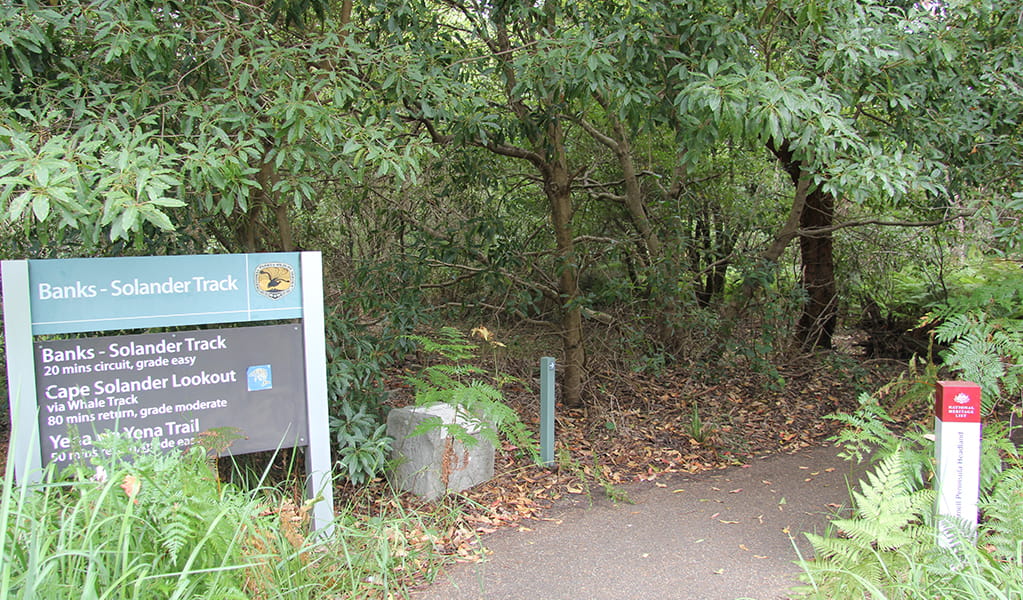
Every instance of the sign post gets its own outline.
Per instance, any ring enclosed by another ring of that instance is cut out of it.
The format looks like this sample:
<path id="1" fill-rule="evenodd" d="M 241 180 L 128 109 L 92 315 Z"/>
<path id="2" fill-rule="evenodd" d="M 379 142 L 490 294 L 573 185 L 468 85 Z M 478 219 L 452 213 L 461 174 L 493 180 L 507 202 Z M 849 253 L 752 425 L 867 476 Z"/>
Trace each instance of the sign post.
<path id="1" fill-rule="evenodd" d="M 189 446 L 200 432 L 230 427 L 244 435 L 227 450 L 236 454 L 307 445 L 308 497 L 323 499 L 313 506 L 313 528 L 321 529 L 333 520 L 331 462 L 329 449 L 321 255 L 315 252 L 290 253 L 9 261 L 2 262 L 5 327 L 15 473 L 19 480 L 37 480 L 46 464 L 62 466 L 97 454 L 92 442 L 104 431 L 116 431 L 145 445 L 156 439 L 164 449 Z M 161 333 L 97 336 L 97 332 L 212 324 L 253 323 L 242 327 L 187 329 Z M 301 322 L 259 326 L 260 321 L 296 320 Z M 44 336 L 90 333 L 68 339 L 48 339 Z"/>
<path id="2" fill-rule="evenodd" d="M 935 409 L 935 438 L 937 513 L 939 544 L 950 549 L 956 546 L 958 540 L 975 536 L 978 520 L 978 508 L 980 473 L 981 416 L 981 388 L 975 383 L 957 381 L 939 381 L 937 385 Z"/>
<path id="3" fill-rule="evenodd" d="M 549 467 L 554 466 L 555 402 L 555 359 L 551 357 L 542 357 L 540 367 L 540 457 L 542 465 Z"/>
<path id="4" fill-rule="evenodd" d="M 36 396 L 34 357 L 32 350 L 33 333 L 30 315 L 30 292 L 28 268 L 26 261 L 3 261 L 2 269 L 4 322 L 11 423 L 11 438 L 13 442 L 8 457 L 9 461 L 13 460 L 16 478 L 22 480 L 29 478 L 29 472 L 38 475 L 41 467 L 40 449 L 38 433 L 38 406 L 35 400 Z"/>

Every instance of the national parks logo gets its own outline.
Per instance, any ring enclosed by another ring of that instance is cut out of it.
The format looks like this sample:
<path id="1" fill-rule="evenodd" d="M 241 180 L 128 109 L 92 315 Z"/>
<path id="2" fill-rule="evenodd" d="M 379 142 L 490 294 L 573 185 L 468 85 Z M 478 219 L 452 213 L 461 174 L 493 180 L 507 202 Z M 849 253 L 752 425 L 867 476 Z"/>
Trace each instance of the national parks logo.
<path id="1" fill-rule="evenodd" d="M 294 286 L 294 278 L 295 272 L 293 267 L 286 263 L 273 262 L 261 264 L 255 268 L 255 285 L 258 292 L 266 297 L 276 300 L 290 293 Z"/>

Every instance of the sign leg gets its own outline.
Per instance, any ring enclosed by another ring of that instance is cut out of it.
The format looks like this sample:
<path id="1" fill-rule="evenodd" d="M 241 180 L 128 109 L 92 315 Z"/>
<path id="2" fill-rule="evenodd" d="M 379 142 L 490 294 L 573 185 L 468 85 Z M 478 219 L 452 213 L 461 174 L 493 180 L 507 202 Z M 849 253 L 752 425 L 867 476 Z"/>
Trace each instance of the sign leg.
<path id="1" fill-rule="evenodd" d="M 314 530 L 322 530 L 330 536 L 334 514 L 332 466 L 328 421 L 329 417 L 326 366 L 324 318 L 323 320 L 322 260 L 319 252 L 302 252 L 301 256 L 302 272 L 315 275 L 311 277 L 306 276 L 302 287 L 304 316 L 303 320 L 305 345 L 309 443 L 307 449 L 308 498 L 322 498 L 313 505 L 312 523 Z"/>

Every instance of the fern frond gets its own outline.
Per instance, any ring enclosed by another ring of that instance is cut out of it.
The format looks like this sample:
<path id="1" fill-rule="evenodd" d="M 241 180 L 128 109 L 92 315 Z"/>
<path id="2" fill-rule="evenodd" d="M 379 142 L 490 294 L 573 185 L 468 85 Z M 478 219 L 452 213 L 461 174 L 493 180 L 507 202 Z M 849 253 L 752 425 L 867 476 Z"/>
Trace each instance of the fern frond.
<path id="1" fill-rule="evenodd" d="M 171 563 L 177 563 L 180 551 L 190 542 L 200 537 L 196 527 L 202 517 L 190 509 L 185 502 L 179 500 L 172 503 L 161 506 L 154 516 L 159 524 L 159 544 L 168 552 Z"/>
<path id="2" fill-rule="evenodd" d="M 947 315 L 945 319 L 935 330 L 935 339 L 940 342 L 947 343 L 960 338 L 972 331 L 981 323 L 984 317 L 977 317 L 971 313 Z"/>
<path id="3" fill-rule="evenodd" d="M 476 346 L 467 341 L 464 336 L 454 327 L 443 327 L 435 333 L 435 338 L 412 334 L 403 337 L 408 340 L 414 342 L 426 353 L 439 355 L 449 361 L 461 362 L 472 358 Z"/>
<path id="4" fill-rule="evenodd" d="M 475 354 L 476 346 L 467 342 L 465 336 L 454 328 L 446 327 L 438 331 L 435 339 L 419 336 L 407 336 L 425 351 L 437 354 L 449 362 L 428 366 L 417 375 L 405 378 L 415 391 L 415 400 L 418 407 L 444 402 L 455 407 L 463 422 L 468 424 L 472 435 L 478 435 L 497 446 L 500 442 L 499 433 L 503 435 L 515 446 L 536 456 L 537 450 L 530 431 L 522 424 L 517 412 L 505 403 L 503 392 L 489 381 L 505 381 L 500 374 L 488 374 L 483 370 L 467 362 Z M 445 429 L 447 435 L 469 444 L 475 443 L 467 429 L 461 424 L 447 424 L 431 421 L 416 428 L 414 434 L 440 427 Z"/>
<path id="5" fill-rule="evenodd" d="M 904 453 L 897 449 L 882 460 L 861 482 L 860 491 L 853 492 L 854 510 L 852 517 L 832 520 L 832 524 L 839 533 L 830 537 L 807 535 L 816 553 L 816 558 L 803 564 L 806 573 L 804 579 L 814 580 L 818 590 L 825 589 L 834 597 L 873 597 L 862 590 L 886 590 L 891 586 L 898 586 L 907 568 L 933 547 L 934 530 L 923 523 L 935 497 L 931 490 L 913 490 L 912 473 L 906 468 Z"/>
<path id="6" fill-rule="evenodd" d="M 825 416 L 846 426 L 834 439 L 843 450 L 840 456 L 861 463 L 876 449 L 892 443 L 893 438 L 887 425 L 894 421 L 873 397 L 866 393 L 862 393 L 858 398 L 860 405 L 858 409 L 852 413 L 837 413 Z"/>
<path id="7" fill-rule="evenodd" d="M 949 345 L 949 349 L 945 354 L 946 365 L 959 372 L 962 378 L 978 383 L 986 391 L 982 400 L 984 412 L 989 412 L 999 398 L 1015 396 L 1023 387 L 1023 323 L 1016 312 L 991 316 L 989 305 L 979 308 L 975 307 L 960 314 L 951 314 L 936 330 L 936 339 Z M 1018 288 L 1018 280 L 1014 285 Z"/>
<path id="8" fill-rule="evenodd" d="M 995 481 L 991 491 L 981 499 L 980 508 L 985 516 L 980 536 L 983 541 L 991 546 L 993 553 L 999 560 L 1016 562 L 1019 567 L 1023 568 L 1023 497 L 1023 469 L 1016 466 L 1003 472 Z"/>

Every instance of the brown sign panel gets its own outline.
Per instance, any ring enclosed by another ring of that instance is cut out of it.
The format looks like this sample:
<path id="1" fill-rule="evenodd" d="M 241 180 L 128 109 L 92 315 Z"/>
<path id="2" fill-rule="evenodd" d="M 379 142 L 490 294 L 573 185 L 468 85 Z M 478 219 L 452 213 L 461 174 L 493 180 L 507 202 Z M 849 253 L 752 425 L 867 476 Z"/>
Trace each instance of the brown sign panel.
<path id="1" fill-rule="evenodd" d="M 239 454 L 308 444 L 303 337 L 300 324 L 196 330 L 174 333 L 100 337 L 34 342 L 42 463 L 64 465 L 95 454 L 97 437 L 105 431 L 117 431 L 147 445 L 155 438 L 163 448 L 188 446 L 198 433 L 228 427 L 238 429 L 243 438 L 234 441 L 227 452 Z"/>

